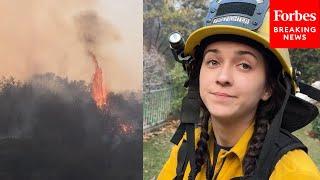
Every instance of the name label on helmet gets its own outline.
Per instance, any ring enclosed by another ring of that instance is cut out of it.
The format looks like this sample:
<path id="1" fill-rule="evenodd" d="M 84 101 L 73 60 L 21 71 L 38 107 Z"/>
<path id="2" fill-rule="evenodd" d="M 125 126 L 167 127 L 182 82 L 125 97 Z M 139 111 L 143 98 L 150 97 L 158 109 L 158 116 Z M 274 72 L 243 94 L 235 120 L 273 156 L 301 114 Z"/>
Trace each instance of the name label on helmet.
<path id="1" fill-rule="evenodd" d="M 213 19 L 212 24 L 214 24 L 222 22 L 231 22 L 229 21 L 237 22 L 241 23 L 248 24 L 250 23 L 250 19 L 245 17 L 233 15 L 232 16 L 228 16 L 220 17 Z"/>
<path id="2" fill-rule="evenodd" d="M 270 46 L 273 48 L 320 48 L 320 0 L 291 0 L 289 4 L 288 1 L 270 0 Z"/>

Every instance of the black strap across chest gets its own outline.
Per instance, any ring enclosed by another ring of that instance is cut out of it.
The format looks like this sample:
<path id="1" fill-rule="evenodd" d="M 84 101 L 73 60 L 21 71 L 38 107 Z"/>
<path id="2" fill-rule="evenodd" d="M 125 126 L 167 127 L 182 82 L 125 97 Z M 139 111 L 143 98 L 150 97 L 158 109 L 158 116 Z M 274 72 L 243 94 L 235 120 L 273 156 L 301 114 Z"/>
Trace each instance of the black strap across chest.
<path id="1" fill-rule="evenodd" d="M 269 179 L 269 178 L 273 171 L 277 163 L 281 158 L 284 155 L 288 152 L 297 149 L 301 149 L 307 152 L 307 147 L 297 138 L 286 130 L 282 129 L 281 128 L 279 135 L 279 137 L 275 142 L 271 143 L 272 148 L 266 148 L 271 150 L 267 157 L 268 161 L 265 161 L 261 162 L 258 158 L 257 166 L 252 176 L 248 177 L 236 177 L 231 180 L 265 180 Z M 177 175 L 174 179 L 178 180 L 183 178 L 187 164 L 188 164 L 188 148 L 187 144 L 189 144 L 184 140 L 182 143 L 178 152 L 178 159 L 177 170 L 176 168 Z"/>

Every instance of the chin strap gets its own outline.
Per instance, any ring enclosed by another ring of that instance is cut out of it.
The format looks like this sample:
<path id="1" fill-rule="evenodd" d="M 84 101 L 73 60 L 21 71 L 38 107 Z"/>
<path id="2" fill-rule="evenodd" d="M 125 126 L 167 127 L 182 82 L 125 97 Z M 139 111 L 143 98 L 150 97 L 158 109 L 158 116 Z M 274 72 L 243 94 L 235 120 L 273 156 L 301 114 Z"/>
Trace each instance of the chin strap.
<path id="1" fill-rule="evenodd" d="M 286 106 L 291 92 L 291 87 L 289 78 L 285 75 L 284 74 L 285 87 L 283 87 L 285 90 L 285 97 L 282 105 L 280 109 L 272 121 L 269 129 L 266 135 L 261 152 L 260 153 L 258 163 L 255 172 L 254 172 L 256 176 L 260 177 L 265 177 L 268 172 L 266 172 L 265 161 L 269 161 L 268 157 L 272 157 L 275 156 L 269 153 L 276 153 L 270 148 L 273 148 L 272 144 L 279 138 L 280 130 L 281 125 L 284 112 Z"/>

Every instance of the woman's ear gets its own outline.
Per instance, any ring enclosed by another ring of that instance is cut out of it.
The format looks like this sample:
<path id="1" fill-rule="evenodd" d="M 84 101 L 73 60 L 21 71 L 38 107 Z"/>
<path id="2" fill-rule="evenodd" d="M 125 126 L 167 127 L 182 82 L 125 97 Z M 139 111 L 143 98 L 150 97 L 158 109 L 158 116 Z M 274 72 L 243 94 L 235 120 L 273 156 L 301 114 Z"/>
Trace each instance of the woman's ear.
<path id="1" fill-rule="evenodd" d="M 272 90 L 268 88 L 267 87 L 262 95 L 261 99 L 264 101 L 266 101 L 270 98 L 272 94 Z"/>

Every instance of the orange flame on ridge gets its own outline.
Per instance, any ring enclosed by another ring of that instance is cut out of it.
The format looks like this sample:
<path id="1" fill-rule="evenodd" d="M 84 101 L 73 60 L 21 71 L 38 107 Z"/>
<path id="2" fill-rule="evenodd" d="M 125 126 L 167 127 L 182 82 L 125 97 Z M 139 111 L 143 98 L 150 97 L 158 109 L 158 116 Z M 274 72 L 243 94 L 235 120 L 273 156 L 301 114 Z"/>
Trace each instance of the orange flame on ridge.
<path id="1" fill-rule="evenodd" d="M 96 104 L 99 109 L 103 109 L 106 106 L 107 102 L 107 90 L 104 84 L 103 83 L 103 79 L 102 70 L 99 66 L 98 62 L 95 55 L 92 51 L 88 51 L 88 53 L 91 57 L 93 62 L 95 65 L 95 71 L 93 75 L 91 91 L 92 98 L 95 100 Z"/>

